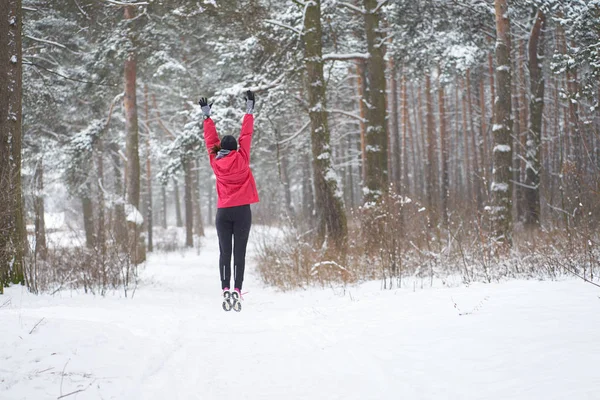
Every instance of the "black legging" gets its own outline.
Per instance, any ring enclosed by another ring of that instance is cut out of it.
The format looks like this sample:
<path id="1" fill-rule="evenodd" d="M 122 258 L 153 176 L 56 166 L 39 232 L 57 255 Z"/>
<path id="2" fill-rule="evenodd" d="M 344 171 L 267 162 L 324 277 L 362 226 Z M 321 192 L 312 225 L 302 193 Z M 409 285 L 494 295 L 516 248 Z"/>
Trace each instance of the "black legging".
<path id="1" fill-rule="evenodd" d="M 232 238 L 233 240 L 234 270 L 234 288 L 242 289 L 242 285 L 244 277 L 246 249 L 250 231 L 252 218 L 250 205 L 245 205 L 241 206 L 224 208 L 218 208 L 216 216 L 216 226 L 219 240 L 220 254 L 220 276 L 222 285 L 222 289 L 226 288 L 230 288 L 231 272 Z"/>

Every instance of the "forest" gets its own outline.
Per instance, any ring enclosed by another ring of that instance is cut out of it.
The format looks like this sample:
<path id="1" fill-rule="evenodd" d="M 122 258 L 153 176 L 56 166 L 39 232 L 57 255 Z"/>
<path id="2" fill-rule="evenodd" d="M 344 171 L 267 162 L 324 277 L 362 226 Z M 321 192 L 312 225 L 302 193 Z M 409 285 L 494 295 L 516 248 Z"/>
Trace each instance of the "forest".
<path id="1" fill-rule="evenodd" d="M 284 289 L 315 284 L 380 280 L 386 288 L 401 286 L 405 276 L 429 279 L 458 275 L 465 282 L 521 277 L 552 278 L 571 275 L 594 283 L 600 270 L 600 1 L 592 0 L 2 0 L 0 8 L 0 289 L 20 283 L 36 294 L 74 287 L 101 294 L 116 288 L 134 290 L 138 272 L 150 253 L 194 250 L 202 254 L 204 231 L 213 228 L 217 201 L 214 178 L 205 148 L 199 97 L 208 97 L 219 134 L 238 136 L 244 109 L 243 95 L 248 89 L 256 93 L 255 130 L 251 163 L 261 201 L 253 207 L 255 224 L 278 228 L 278 241 L 269 236 L 259 238 L 258 270 L 264 282 Z"/>

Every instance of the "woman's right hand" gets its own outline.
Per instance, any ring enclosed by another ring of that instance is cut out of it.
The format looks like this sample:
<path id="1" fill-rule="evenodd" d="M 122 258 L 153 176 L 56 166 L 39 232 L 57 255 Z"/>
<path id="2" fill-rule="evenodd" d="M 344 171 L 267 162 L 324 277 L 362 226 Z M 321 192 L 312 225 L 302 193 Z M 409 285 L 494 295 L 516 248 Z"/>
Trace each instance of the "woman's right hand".
<path id="1" fill-rule="evenodd" d="M 212 103 L 209 104 L 207 98 L 203 97 L 201 97 L 199 101 L 199 105 L 201 106 L 202 112 L 203 113 L 205 117 L 210 117 L 211 113 L 211 111 Z"/>
<path id="2" fill-rule="evenodd" d="M 246 113 L 249 114 L 253 114 L 255 103 L 255 96 L 253 92 L 249 90 L 246 93 L 245 97 L 246 103 Z"/>

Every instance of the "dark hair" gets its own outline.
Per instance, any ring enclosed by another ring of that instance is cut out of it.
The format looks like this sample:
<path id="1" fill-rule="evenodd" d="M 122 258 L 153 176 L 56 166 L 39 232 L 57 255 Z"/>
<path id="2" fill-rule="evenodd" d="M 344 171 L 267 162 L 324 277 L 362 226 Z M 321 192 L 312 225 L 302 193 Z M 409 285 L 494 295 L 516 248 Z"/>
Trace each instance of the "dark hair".
<path id="1" fill-rule="evenodd" d="M 216 156 L 221 149 L 221 148 L 220 144 L 216 144 L 210 149 L 210 153 Z"/>

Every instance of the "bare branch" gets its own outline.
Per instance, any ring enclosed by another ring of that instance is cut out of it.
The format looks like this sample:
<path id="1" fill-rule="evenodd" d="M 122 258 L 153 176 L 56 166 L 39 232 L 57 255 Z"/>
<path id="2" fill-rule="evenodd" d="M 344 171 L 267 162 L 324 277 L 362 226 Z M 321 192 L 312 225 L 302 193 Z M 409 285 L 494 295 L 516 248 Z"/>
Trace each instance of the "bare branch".
<path id="1" fill-rule="evenodd" d="M 74 0 L 75 3 L 78 8 L 81 12 L 86 18 L 87 19 L 89 20 L 90 19 L 89 15 L 85 12 L 79 4 L 77 0 Z"/>
<path id="2" fill-rule="evenodd" d="M 70 80 L 76 82 L 90 84 L 100 86 L 114 87 L 113 88 L 117 87 L 116 85 L 112 85 L 94 82 L 83 80 L 81 80 L 74 78 L 69 77 L 52 70 L 51 70 L 40 65 L 32 62 L 23 62 L 24 65 L 30 65 L 61 77 L 65 79 Z"/>
<path id="3" fill-rule="evenodd" d="M 41 318 L 30 331 L 29 334 L 32 334 L 37 327 L 42 323 L 45 318 Z"/>
<path id="4" fill-rule="evenodd" d="M 65 364 L 62 371 L 61 375 L 60 390 L 60 397 L 58 398 L 62 398 L 62 389 L 64 377 L 64 373 L 68 364 L 70 360 L 70 357 Z"/>
<path id="5" fill-rule="evenodd" d="M 367 121 L 354 113 L 349 112 L 344 110 L 334 109 L 330 109 L 326 111 L 329 113 L 335 113 L 344 115 L 358 120 L 366 123 Z"/>
<path id="6" fill-rule="evenodd" d="M 256 86 L 252 86 L 244 88 L 234 87 L 215 92 L 215 96 L 233 95 L 237 95 L 242 94 L 249 90 L 255 92 L 260 92 L 275 88 L 275 87 L 279 86 L 281 82 L 284 78 L 286 74 L 282 74 L 276 78 L 276 79 L 269 83 L 261 84 Z"/>
<path id="7" fill-rule="evenodd" d="M 366 15 L 366 11 L 364 8 L 360 8 L 348 3 L 342 2 L 340 2 L 336 3 L 344 7 L 351 9 L 351 10 L 364 15 L 365 13 Z"/>
<path id="8" fill-rule="evenodd" d="M 265 20 L 264 22 L 281 27 L 292 31 L 299 35 L 302 35 L 302 31 L 299 30 L 293 27 L 279 22 L 274 20 Z"/>
<path id="9" fill-rule="evenodd" d="M 380 12 L 378 11 L 390 1 L 388 0 L 382 0 L 384 1 L 380 1 L 378 5 L 375 9 L 370 12 L 374 14 L 378 12 Z"/>
<path id="10" fill-rule="evenodd" d="M 69 50 L 66 46 L 60 43 L 44 39 L 38 38 L 28 35 L 24 35 L 26 38 L 39 42 L 50 44 L 64 49 Z"/>
<path id="11" fill-rule="evenodd" d="M 64 395 L 59 396 L 57 399 L 60 399 L 65 398 L 72 395 L 82 392 L 86 390 L 94 384 L 96 380 L 95 378 L 92 382 L 90 382 L 88 386 L 83 389 L 79 389 L 77 390 Z"/>
<path id="12" fill-rule="evenodd" d="M 303 125 L 298 131 L 289 137 L 286 138 L 280 141 L 279 140 L 279 144 L 285 144 L 296 138 L 299 135 L 310 125 L 310 121 L 309 121 Z"/>

